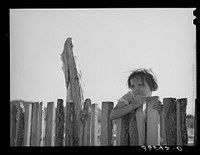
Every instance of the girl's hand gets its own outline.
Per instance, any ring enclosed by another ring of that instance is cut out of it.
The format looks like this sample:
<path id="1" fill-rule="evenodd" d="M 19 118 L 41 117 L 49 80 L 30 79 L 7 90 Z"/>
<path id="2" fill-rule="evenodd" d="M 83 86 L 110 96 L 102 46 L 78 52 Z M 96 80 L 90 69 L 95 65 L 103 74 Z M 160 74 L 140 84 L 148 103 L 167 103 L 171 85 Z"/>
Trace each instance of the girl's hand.
<path id="1" fill-rule="evenodd" d="M 141 95 L 137 95 L 133 100 L 131 103 L 132 104 L 134 109 L 136 109 L 142 106 L 145 100 L 146 100 L 146 96 L 143 94 L 139 94 Z"/>
<path id="2" fill-rule="evenodd" d="M 163 110 L 163 106 L 160 101 L 158 101 L 154 104 L 153 108 L 157 110 L 158 110 L 159 114 L 161 114 Z"/>

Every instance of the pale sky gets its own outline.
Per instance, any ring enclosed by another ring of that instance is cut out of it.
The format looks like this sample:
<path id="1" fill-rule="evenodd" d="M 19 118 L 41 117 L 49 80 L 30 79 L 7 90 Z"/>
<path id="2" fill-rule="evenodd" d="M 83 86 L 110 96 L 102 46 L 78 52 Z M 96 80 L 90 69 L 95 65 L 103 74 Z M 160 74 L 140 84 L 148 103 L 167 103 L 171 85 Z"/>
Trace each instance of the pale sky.
<path id="1" fill-rule="evenodd" d="M 81 84 L 84 92 L 84 99 L 90 98 L 93 103 L 98 103 L 100 109 L 102 101 L 113 101 L 115 106 L 118 100 L 123 95 L 129 91 L 126 83 L 131 70 L 142 67 L 151 68 L 157 77 L 159 87 L 157 91 L 153 92 L 153 96 L 160 96 L 161 101 L 165 97 L 188 98 L 187 113 L 194 114 L 194 98 L 196 98 L 196 73 L 196 49 L 195 45 L 196 37 L 196 28 L 193 24 L 193 12 L 196 8 L 174 8 L 150 9 L 146 8 L 140 9 L 123 8 L 119 9 L 57 9 L 52 10 L 48 9 L 10 9 L 10 100 L 21 99 L 27 101 L 36 101 L 43 102 L 56 101 L 60 98 L 66 100 L 66 88 L 60 55 L 63 51 L 64 43 L 68 37 L 71 37 L 74 45 L 73 50 L 79 70 L 82 74 Z"/>

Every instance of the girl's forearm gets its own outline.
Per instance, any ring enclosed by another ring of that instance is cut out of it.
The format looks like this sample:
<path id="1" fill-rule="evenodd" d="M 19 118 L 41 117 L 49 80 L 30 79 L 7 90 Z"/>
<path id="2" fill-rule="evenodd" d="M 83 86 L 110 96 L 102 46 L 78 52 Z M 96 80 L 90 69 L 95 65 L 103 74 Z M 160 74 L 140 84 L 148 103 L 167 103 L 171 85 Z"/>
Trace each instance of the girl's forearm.
<path id="1" fill-rule="evenodd" d="M 122 107 L 117 107 L 113 108 L 111 112 L 110 117 L 111 120 L 120 118 L 131 112 L 136 108 L 132 107 L 134 106 L 130 104 Z"/>

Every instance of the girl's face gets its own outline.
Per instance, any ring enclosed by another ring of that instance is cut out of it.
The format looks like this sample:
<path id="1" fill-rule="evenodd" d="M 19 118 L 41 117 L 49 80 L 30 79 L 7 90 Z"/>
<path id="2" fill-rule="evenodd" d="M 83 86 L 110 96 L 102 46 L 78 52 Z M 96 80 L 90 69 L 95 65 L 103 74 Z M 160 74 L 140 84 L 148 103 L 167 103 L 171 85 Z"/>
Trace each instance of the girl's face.
<path id="1" fill-rule="evenodd" d="M 134 95 L 135 96 L 140 95 L 148 97 L 152 95 L 152 91 L 151 91 L 149 86 L 144 79 L 144 85 L 143 83 L 141 79 L 142 78 L 137 77 L 130 80 L 131 87 L 130 87 Z"/>

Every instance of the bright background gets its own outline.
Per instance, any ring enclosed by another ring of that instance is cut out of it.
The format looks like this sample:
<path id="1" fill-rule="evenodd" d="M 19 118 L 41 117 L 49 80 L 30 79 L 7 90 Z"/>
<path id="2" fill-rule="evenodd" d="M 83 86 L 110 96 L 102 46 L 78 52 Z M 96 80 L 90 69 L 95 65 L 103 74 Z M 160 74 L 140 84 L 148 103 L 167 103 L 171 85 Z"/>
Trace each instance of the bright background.
<path id="1" fill-rule="evenodd" d="M 59 98 L 66 100 L 66 88 L 60 55 L 63 51 L 64 43 L 68 37 L 72 37 L 73 45 L 73 49 L 78 67 L 82 74 L 81 84 L 83 89 L 84 99 L 90 98 L 93 103 L 98 103 L 100 108 L 103 101 L 113 101 L 115 106 L 120 97 L 129 91 L 126 82 L 131 70 L 142 67 L 151 68 L 156 75 L 158 80 L 159 88 L 153 95 L 159 95 L 161 100 L 166 97 L 184 98 L 188 98 L 187 114 L 194 114 L 194 100 L 196 97 L 196 35 L 196 28 L 193 24 L 193 11 L 196 10 L 191 8 L 183 9 L 132 9 L 59 9 L 55 10 L 45 9 L 10 9 L 10 16 L 10 100 L 20 99 L 28 101 L 42 101 L 45 103 L 51 101 L 55 101 Z"/>

